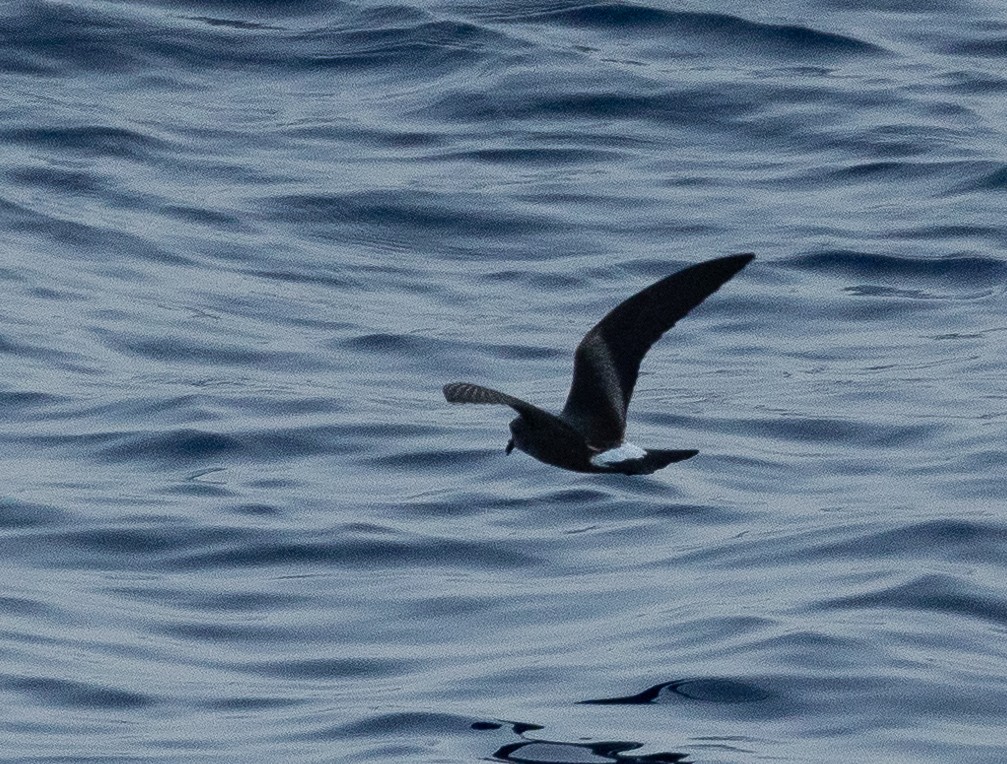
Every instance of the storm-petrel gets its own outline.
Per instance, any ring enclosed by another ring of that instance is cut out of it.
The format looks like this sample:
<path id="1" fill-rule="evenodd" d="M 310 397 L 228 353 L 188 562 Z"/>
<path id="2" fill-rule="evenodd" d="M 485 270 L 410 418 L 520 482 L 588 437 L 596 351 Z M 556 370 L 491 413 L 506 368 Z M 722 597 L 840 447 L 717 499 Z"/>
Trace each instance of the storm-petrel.
<path id="1" fill-rule="evenodd" d="M 548 464 L 579 472 L 612 472 L 626 474 L 650 474 L 670 464 L 696 456 L 697 450 L 646 450 L 624 440 L 627 408 L 637 379 L 640 363 L 651 346 L 669 329 L 750 262 L 755 255 L 748 253 L 728 256 L 693 265 L 661 279 L 618 305 L 584 336 L 576 349 L 572 384 L 564 408 L 558 416 L 507 394 L 471 383 L 455 382 L 442 387 L 446 400 L 453 403 L 503 404 L 511 407 L 520 414 L 510 424 L 511 437 L 505 450 L 508 455 L 515 447 Z"/>

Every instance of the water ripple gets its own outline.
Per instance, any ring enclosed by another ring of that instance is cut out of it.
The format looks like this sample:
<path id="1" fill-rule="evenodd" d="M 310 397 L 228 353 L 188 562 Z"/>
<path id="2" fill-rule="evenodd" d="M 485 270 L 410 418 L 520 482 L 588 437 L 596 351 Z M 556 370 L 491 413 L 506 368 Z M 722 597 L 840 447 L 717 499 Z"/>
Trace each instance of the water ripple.
<path id="1" fill-rule="evenodd" d="M 838 0 L 680 8 L 648 2 L 504 0 L 500 3 L 207 2 L 55 3 L 30 0 L 5 7 L 0 42 L 8 108 L 0 115 L 2 252 L 0 447 L 5 470 L 0 515 L 3 753 L 10 761 L 456 761 L 651 762 L 858 759 L 985 764 L 1002 759 L 1007 623 L 1003 358 L 1007 352 L 1003 30 L 993 6 L 925 0 Z M 557 411 L 569 386 L 573 348 L 590 326 L 627 295 L 689 263 L 750 249 L 758 260 L 661 339 L 645 360 L 629 413 L 628 436 L 640 445 L 700 448 L 697 458 L 646 478 L 566 473 L 504 450 L 510 409 L 447 405 L 439 387 L 458 378 L 502 388 Z"/>

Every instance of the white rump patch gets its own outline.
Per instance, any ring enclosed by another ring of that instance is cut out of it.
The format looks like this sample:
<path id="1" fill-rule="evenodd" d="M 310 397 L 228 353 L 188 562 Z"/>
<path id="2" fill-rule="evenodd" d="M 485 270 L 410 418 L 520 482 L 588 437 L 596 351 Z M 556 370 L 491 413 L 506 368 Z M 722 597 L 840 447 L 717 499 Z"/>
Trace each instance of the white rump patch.
<path id="1" fill-rule="evenodd" d="M 640 459 L 646 455 L 646 451 L 638 446 L 628 442 L 624 442 L 620 446 L 594 455 L 590 460 L 593 465 L 602 467 L 629 460 Z"/>

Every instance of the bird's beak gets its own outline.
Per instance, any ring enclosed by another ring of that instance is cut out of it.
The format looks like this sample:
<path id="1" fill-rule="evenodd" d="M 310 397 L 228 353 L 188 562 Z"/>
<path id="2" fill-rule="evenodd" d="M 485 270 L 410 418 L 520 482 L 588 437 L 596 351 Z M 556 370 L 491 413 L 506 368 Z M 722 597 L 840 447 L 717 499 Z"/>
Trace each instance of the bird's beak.
<path id="1" fill-rule="evenodd" d="M 515 443 L 512 437 L 508 442 L 505 449 L 505 454 L 509 455 L 515 447 Z"/>

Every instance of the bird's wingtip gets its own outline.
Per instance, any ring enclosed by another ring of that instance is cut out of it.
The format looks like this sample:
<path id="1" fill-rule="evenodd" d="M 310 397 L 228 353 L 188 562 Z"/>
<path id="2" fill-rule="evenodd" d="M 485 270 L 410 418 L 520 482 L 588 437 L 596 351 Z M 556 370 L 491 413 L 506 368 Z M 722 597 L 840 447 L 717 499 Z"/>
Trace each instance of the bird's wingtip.
<path id="1" fill-rule="evenodd" d="M 757 257 L 754 252 L 744 252 L 728 255 L 713 261 L 707 261 L 713 263 L 717 263 L 730 274 L 729 278 L 743 269 Z"/>

